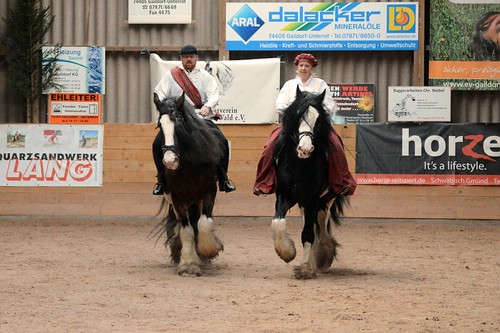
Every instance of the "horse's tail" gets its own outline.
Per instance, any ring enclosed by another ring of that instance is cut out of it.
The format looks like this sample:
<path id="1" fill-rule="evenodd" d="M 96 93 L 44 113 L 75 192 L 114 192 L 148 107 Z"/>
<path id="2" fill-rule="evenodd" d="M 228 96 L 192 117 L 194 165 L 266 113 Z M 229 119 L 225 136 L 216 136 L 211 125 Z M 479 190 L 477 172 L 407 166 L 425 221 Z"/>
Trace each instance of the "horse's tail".
<path id="1" fill-rule="evenodd" d="M 164 216 L 161 220 L 154 228 L 150 233 L 148 237 L 148 241 L 149 240 L 156 238 L 156 239 L 155 246 L 159 240 L 162 236 L 164 234 L 166 234 L 166 223 L 165 218 Z M 159 216 L 166 211 L 169 207 L 170 206 L 166 199 L 163 197 L 161 201 L 161 203 L 160 207 L 157 212 L 157 213 L 152 217 L 155 218 Z"/>
<path id="2" fill-rule="evenodd" d="M 343 195 L 339 195 L 335 198 L 334 202 L 330 208 L 330 217 L 334 223 L 336 225 L 340 225 L 341 221 L 344 216 L 344 208 L 349 206 L 350 202 L 349 197 Z"/>

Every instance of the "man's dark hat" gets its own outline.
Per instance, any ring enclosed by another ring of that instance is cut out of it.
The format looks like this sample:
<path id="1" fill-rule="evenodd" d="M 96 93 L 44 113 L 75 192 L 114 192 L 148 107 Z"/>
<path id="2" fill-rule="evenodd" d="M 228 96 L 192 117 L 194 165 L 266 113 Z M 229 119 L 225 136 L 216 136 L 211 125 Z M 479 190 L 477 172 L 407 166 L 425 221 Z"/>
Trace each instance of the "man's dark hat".
<path id="1" fill-rule="evenodd" d="M 184 45 L 180 51 L 180 55 L 187 54 L 198 54 L 197 48 L 195 46 L 191 45 Z"/>

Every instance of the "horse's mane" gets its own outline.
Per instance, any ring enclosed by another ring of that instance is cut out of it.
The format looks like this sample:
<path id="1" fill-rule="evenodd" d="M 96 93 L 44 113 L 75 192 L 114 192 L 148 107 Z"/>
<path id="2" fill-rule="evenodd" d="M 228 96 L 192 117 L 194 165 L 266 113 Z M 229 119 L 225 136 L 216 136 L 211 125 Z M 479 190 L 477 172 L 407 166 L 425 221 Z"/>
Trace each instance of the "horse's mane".
<path id="1" fill-rule="evenodd" d="M 289 107 L 284 110 L 282 120 L 283 127 L 281 131 L 277 144 L 277 152 L 287 142 L 291 141 L 293 137 L 297 135 L 299 124 L 304 115 L 308 110 L 309 106 L 313 106 L 318 111 L 319 115 L 314 128 L 315 144 L 316 149 L 321 149 L 322 151 L 326 151 L 331 141 L 327 138 L 332 130 L 329 116 L 323 105 L 323 100 L 325 92 L 321 94 L 317 94 L 305 91 L 303 92 L 297 87 L 296 98 Z"/>
<path id="2" fill-rule="evenodd" d="M 179 151 L 180 164 L 210 164 L 215 165 L 219 163 L 223 150 L 222 144 L 215 129 L 207 124 L 206 120 L 202 119 L 196 114 L 194 106 L 184 101 L 184 98 L 180 98 L 168 98 L 163 101 L 159 110 L 161 115 L 163 107 L 167 108 L 172 107 L 173 102 L 176 106 L 176 110 L 173 118 L 175 121 L 175 137 L 176 147 Z"/>

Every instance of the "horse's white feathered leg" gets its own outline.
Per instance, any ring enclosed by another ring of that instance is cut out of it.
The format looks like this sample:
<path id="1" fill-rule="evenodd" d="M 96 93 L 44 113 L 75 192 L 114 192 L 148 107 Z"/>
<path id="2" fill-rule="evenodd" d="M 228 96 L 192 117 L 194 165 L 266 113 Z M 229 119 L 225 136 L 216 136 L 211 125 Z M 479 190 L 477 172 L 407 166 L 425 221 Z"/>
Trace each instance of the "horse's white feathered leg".
<path id="1" fill-rule="evenodd" d="M 311 243 L 307 242 L 303 245 L 303 252 L 304 250 L 302 263 L 306 263 L 310 261 L 311 249 Z"/>
<path id="2" fill-rule="evenodd" d="M 299 266 L 294 267 L 294 274 L 297 279 L 310 279 L 316 277 L 314 267 L 314 259 L 313 250 L 314 244 L 308 243 L 310 242 L 305 242 L 303 245 L 304 254 L 302 262 Z"/>
<path id="3" fill-rule="evenodd" d="M 330 208 L 334 201 L 335 198 L 328 203 L 327 208 L 318 212 L 318 225 L 315 229 L 316 240 L 315 241 L 312 248 L 312 256 L 315 262 L 311 261 L 311 262 L 316 270 L 321 271 L 326 271 L 331 266 L 336 255 L 336 248 L 338 244 L 329 231 L 330 217 L 331 219 Z"/>
<path id="4" fill-rule="evenodd" d="M 199 255 L 208 258 L 213 258 L 218 255 L 219 251 L 223 250 L 223 245 L 217 237 L 214 232 L 213 227 L 213 219 L 209 218 L 205 215 L 201 215 L 198 224 L 198 242 L 197 247 Z"/>
<path id="5" fill-rule="evenodd" d="M 296 255 L 296 251 L 294 243 L 289 237 L 286 231 L 286 220 L 283 218 L 272 219 L 272 227 L 275 249 L 277 253 L 281 259 L 288 263 L 294 259 Z"/>
<path id="6" fill-rule="evenodd" d="M 181 226 L 180 231 L 180 237 L 182 245 L 180 261 L 177 268 L 177 272 L 180 276 L 184 273 L 193 274 L 198 276 L 201 275 L 201 271 L 200 267 L 201 261 L 196 251 L 194 239 L 194 231 L 190 224 L 186 226 Z"/>

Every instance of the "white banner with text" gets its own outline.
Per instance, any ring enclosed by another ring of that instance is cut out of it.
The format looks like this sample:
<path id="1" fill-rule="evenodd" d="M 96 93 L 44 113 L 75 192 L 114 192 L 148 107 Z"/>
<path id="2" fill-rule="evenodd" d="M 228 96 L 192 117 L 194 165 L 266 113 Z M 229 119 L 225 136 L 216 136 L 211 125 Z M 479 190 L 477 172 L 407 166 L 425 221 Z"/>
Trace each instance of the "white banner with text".
<path id="1" fill-rule="evenodd" d="M 103 162 L 103 125 L 93 125 L 15 124 L 13 125 L 0 125 L 0 186 L 93 186 L 98 187 L 102 186 Z"/>
<path id="2" fill-rule="evenodd" d="M 219 89 L 220 100 L 216 110 L 222 117 L 217 124 L 250 124 L 273 123 L 278 122 L 278 115 L 275 108 L 276 99 L 280 89 L 280 58 L 267 58 L 263 59 L 197 62 L 197 67 L 207 70 L 216 79 Z M 163 61 L 157 54 L 151 53 L 150 59 L 152 121 L 156 122 L 158 113 L 153 103 L 153 93 L 163 74 L 172 68 L 179 65 L 181 61 Z"/>

